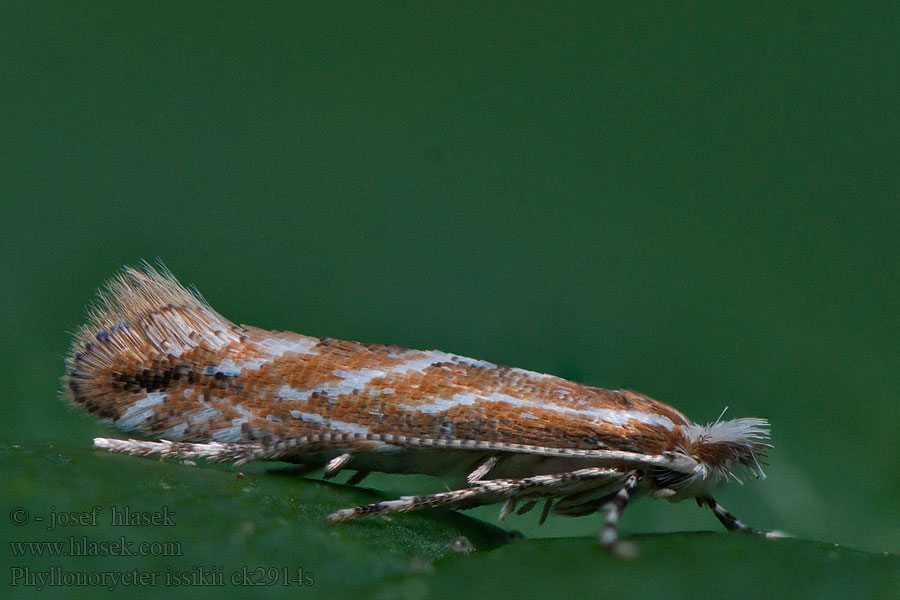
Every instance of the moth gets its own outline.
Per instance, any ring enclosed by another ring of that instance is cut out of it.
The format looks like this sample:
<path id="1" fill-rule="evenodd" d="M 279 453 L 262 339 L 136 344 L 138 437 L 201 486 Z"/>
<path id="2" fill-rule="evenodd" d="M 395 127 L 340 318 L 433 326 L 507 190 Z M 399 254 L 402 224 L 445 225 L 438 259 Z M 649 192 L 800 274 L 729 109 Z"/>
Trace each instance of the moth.
<path id="1" fill-rule="evenodd" d="M 330 522 L 438 506 L 459 509 L 501 502 L 500 519 L 512 512 L 525 513 L 542 501 L 540 523 L 550 514 L 577 516 L 601 511 L 606 516 L 599 541 L 616 554 L 628 554 L 628 546 L 619 540 L 616 524 L 629 501 L 640 494 L 676 501 L 692 498 L 711 509 L 727 530 L 771 536 L 745 525 L 715 501 L 711 493 L 743 469 L 763 478 L 761 463 L 768 448 L 768 421 L 754 417 L 698 425 L 671 407 L 634 391 L 600 389 L 553 376 L 433 350 L 426 351 L 316 337 L 235 324 L 214 311 L 198 292 L 185 289 L 166 268 L 126 268 L 100 291 L 67 356 L 64 395 L 70 402 L 124 432 L 134 432 L 146 440 L 95 438 L 95 447 L 137 455 L 158 454 L 241 464 L 260 459 L 287 461 L 308 472 L 322 468 L 327 479 L 346 469 L 354 472 L 347 483 L 357 484 L 370 472 L 427 474 L 461 482 L 456 489 L 337 510 L 328 517 Z"/>

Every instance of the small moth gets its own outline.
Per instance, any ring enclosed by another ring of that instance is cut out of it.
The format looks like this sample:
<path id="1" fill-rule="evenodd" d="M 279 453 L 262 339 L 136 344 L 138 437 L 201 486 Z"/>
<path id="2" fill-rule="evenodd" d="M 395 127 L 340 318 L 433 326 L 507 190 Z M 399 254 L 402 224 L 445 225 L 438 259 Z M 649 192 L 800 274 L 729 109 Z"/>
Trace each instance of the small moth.
<path id="1" fill-rule="evenodd" d="M 357 484 L 371 471 L 427 474 L 466 482 L 456 489 L 338 510 L 327 517 L 331 523 L 359 517 L 441 506 L 460 509 L 501 502 L 500 519 L 512 512 L 525 513 L 542 501 L 540 523 L 550 514 L 577 516 L 602 511 L 606 518 L 599 540 L 614 553 L 629 553 L 617 534 L 617 522 L 630 499 L 640 494 L 676 501 L 691 498 L 708 507 L 728 530 L 767 535 L 742 523 L 713 499 L 712 492 L 743 468 L 763 478 L 760 462 L 768 448 L 768 421 L 753 417 L 698 425 L 673 408 L 633 391 L 600 389 L 552 376 L 433 350 L 425 351 L 315 337 L 234 324 L 213 310 L 198 293 L 189 292 L 166 269 L 128 268 L 106 285 L 74 339 L 66 364 L 64 397 L 107 423 L 150 440 L 95 438 L 95 447 L 131 454 L 158 454 L 242 464 L 264 458 L 295 463 L 305 470 L 324 469 L 325 478 L 344 470 L 355 471 L 347 483 Z"/>

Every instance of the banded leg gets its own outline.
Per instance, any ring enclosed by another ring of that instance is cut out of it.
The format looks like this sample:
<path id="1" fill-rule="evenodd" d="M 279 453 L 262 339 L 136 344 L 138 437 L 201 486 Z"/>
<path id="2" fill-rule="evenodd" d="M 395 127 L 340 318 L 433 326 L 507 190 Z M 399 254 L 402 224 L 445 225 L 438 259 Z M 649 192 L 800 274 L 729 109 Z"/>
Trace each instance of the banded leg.
<path id="1" fill-rule="evenodd" d="M 623 486 L 610 501 L 604 505 L 605 521 L 600 536 L 601 543 L 613 554 L 623 557 L 632 557 L 636 555 L 636 551 L 633 545 L 623 542 L 619 539 L 617 531 L 617 524 L 632 494 L 640 479 L 638 472 L 632 470 L 627 475 Z"/>
<path id="2" fill-rule="evenodd" d="M 398 499 L 338 510 L 327 517 L 328 521 L 333 523 L 363 516 L 409 511 L 447 505 L 463 506 L 467 507 L 504 501 L 505 512 L 508 513 L 514 506 L 516 498 L 520 496 L 541 497 L 565 495 L 575 489 L 582 489 L 622 478 L 623 474 L 620 470 L 605 468 L 587 468 L 574 471 L 548 475 L 541 475 L 519 479 L 501 479 L 477 481 L 476 486 L 427 495 L 417 496 L 405 496 Z"/>
<path id="3" fill-rule="evenodd" d="M 352 459 L 352 454 L 348 453 L 344 453 L 332 459 L 325 465 L 323 476 L 326 479 L 330 479 L 337 475 Z"/>
<path id="4" fill-rule="evenodd" d="M 756 530 L 745 524 L 738 519 L 718 503 L 715 499 L 710 496 L 697 498 L 696 500 L 699 506 L 707 506 L 712 510 L 716 517 L 728 531 L 732 531 L 768 537 L 782 537 L 783 535 L 776 532 L 769 532 Z"/>
<path id="5" fill-rule="evenodd" d="M 467 484 L 472 485 L 477 481 L 481 480 L 484 475 L 497 464 L 499 460 L 499 456 L 490 456 L 477 468 L 470 473 L 467 477 Z"/>

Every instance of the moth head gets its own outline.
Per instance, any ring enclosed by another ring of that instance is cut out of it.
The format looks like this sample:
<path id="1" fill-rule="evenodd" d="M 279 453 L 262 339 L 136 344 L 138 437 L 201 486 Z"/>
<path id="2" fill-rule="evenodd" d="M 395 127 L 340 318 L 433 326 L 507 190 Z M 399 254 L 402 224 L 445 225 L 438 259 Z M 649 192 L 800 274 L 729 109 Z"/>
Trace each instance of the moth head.
<path id="1" fill-rule="evenodd" d="M 747 472 L 758 478 L 766 478 L 762 469 L 766 451 L 773 447 L 769 443 L 769 424 L 767 420 L 756 418 L 741 418 L 704 425 L 694 424 L 681 426 L 674 451 L 691 458 L 696 464 L 690 473 L 660 469 L 654 473 L 654 481 L 662 489 L 675 491 L 664 495 L 675 501 L 683 499 L 708 495 L 729 480 L 743 483 L 737 474 Z"/>

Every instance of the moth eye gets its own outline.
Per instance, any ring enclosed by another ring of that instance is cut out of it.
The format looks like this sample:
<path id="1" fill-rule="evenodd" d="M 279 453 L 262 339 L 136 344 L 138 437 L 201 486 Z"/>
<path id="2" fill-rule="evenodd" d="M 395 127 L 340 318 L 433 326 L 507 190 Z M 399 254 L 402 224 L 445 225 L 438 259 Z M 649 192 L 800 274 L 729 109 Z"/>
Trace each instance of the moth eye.
<path id="1" fill-rule="evenodd" d="M 691 474 L 674 471 L 670 469 L 662 468 L 657 467 L 651 470 L 650 476 L 654 483 L 661 488 L 667 488 L 676 489 L 684 485 L 692 476 Z"/>

